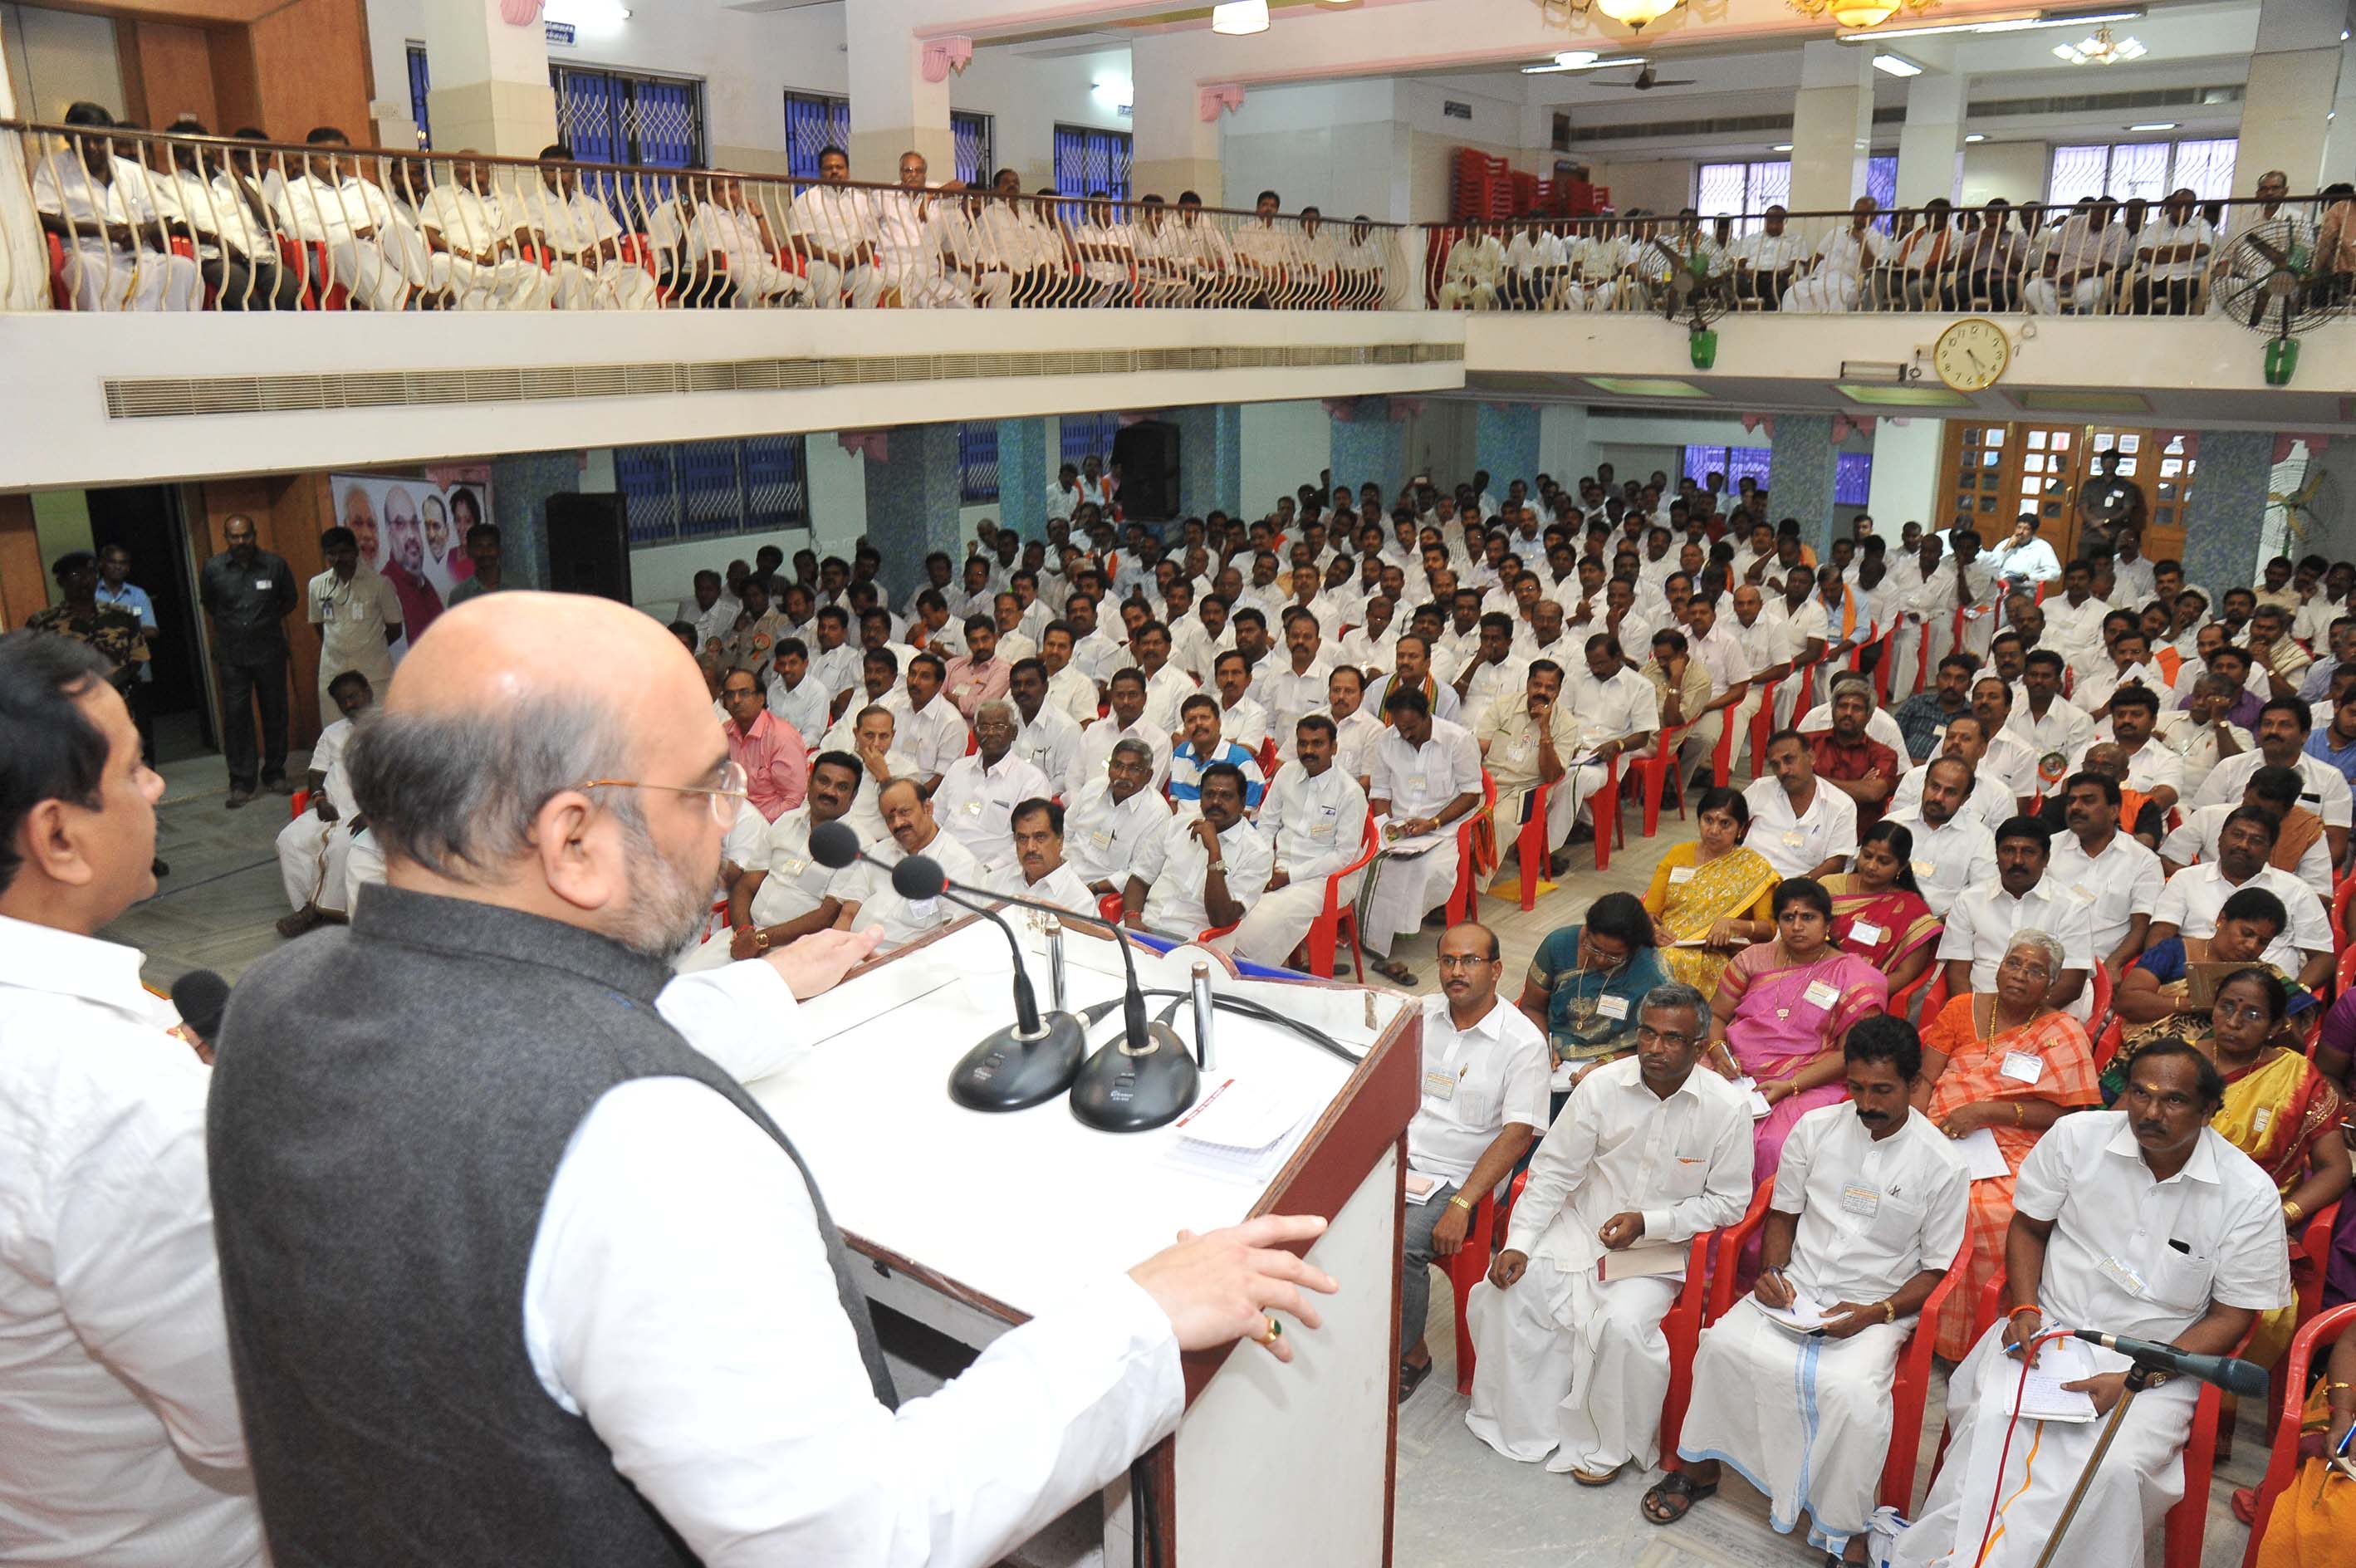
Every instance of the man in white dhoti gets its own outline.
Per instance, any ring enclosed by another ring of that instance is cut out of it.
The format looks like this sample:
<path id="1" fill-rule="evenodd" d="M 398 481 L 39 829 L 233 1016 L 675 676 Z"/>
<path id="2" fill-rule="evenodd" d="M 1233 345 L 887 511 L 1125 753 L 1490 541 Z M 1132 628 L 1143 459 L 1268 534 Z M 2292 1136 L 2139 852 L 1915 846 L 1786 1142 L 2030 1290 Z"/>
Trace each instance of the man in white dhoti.
<path id="1" fill-rule="evenodd" d="M 343 716 L 321 731 L 308 762 L 310 803 L 280 831 L 276 843 L 282 879 L 292 913 L 277 921 L 278 934 L 290 939 L 348 914 L 348 861 L 356 836 L 365 830 L 342 760 L 358 716 L 372 704 L 375 693 L 366 675 L 348 669 L 330 681 L 329 694 Z"/>
<path id="2" fill-rule="evenodd" d="M 1597 827 L 1584 801 L 1605 783 L 1611 764 L 1617 758 L 1647 750 L 1660 728 L 1658 703 L 1651 682 L 1623 657 L 1620 641 L 1609 632 L 1596 632 L 1587 637 L 1583 650 L 1584 668 L 1570 678 L 1563 698 L 1578 726 L 1579 744 L 1590 759 L 1572 769 L 1561 791 L 1580 826 L 1572 832 L 1574 841 L 1598 831 L 1609 832 L 1609 823 Z M 1567 851 L 1557 851 L 1556 875 L 1568 870 Z"/>
<path id="3" fill-rule="evenodd" d="M 263 178 L 262 193 L 281 231 L 302 242 L 324 245 L 332 281 L 347 289 L 357 306 L 376 310 L 402 310 L 413 287 L 427 282 L 427 257 L 422 239 L 402 219 L 379 184 L 361 176 L 344 132 L 323 125 L 306 134 L 305 145 L 325 150 L 305 156 L 300 171 L 290 180 L 275 168 Z"/>
<path id="4" fill-rule="evenodd" d="M 1654 988 L 1640 1004 L 1635 1055 L 1589 1070 L 1537 1151 L 1504 1248 L 1466 1305 L 1477 1360 L 1467 1427 L 1505 1456 L 1569 1473 L 1582 1485 L 1607 1485 L 1630 1462 L 1647 1469 L 1656 1460 L 1659 1421 L 1670 1378 L 1669 1348 L 1661 1324 L 1681 1286 L 1688 1243 L 1697 1234 L 1740 1219 L 1751 1196 L 1751 1127 L 1746 1097 L 1717 1073 L 1695 1070 L 1708 1038 L 1708 1002 L 1693 987 L 1673 983 Z"/>
<path id="5" fill-rule="evenodd" d="M 1919 1036 L 1904 1019 L 1884 1015 L 1860 1020 L 1843 1045 L 1848 1103 L 1823 1106 L 1798 1120 L 1785 1142 L 1765 1223 L 1756 1290 L 1703 1334 L 1695 1361 L 1693 1394 L 1678 1444 L 1685 1466 L 1645 1493 L 1643 1513 L 1654 1524 L 1672 1523 L 1718 1489 L 1723 1462 L 1768 1497 L 1772 1528 L 1789 1533 L 1807 1511 L 1809 1544 L 1848 1562 L 1865 1562 L 1865 1534 L 1891 1432 L 1891 1393 L 1897 1360 L 1918 1315 L 1964 1244 L 1970 1180 L 1951 1140 L 1909 1104 L 1910 1087 L 1922 1064 Z M 1824 1319 L 1821 1332 L 1802 1331 L 1783 1319 Z"/>
<path id="6" fill-rule="evenodd" d="M 1273 851 L 1272 870 L 1266 888 L 1233 933 L 1213 943 L 1255 962 L 1286 965 L 1323 908 L 1326 877 L 1357 857 L 1366 817 L 1366 797 L 1355 777 L 1336 764 L 1339 728 L 1326 713 L 1303 715 L 1295 725 L 1295 758 L 1281 765 L 1263 795 L 1256 827 Z M 1336 908 L 1348 907 L 1355 898 L 1362 877 L 1354 875 L 1336 890 Z"/>
<path id="7" fill-rule="evenodd" d="M 1433 1365 L 1426 1338 L 1430 1265 L 1461 1251 L 1474 1211 L 1483 1197 L 1499 1188 L 1547 1123 L 1550 1054 L 1546 1037 L 1521 1010 L 1497 995 L 1505 964 L 1494 932 L 1469 920 L 1448 929 L 1439 941 L 1441 994 L 1422 1000 L 1423 1076 L 1421 1104 L 1408 1132 L 1408 1203 L 1403 1214 L 1400 1338 L 1413 1337 L 1400 1361 L 1398 1398 L 1404 1404 Z"/>
<path id="8" fill-rule="evenodd" d="M 1502 841 L 1519 837 L 1541 785 L 1548 787 L 1544 853 L 1549 855 L 1568 840 L 1577 816 L 1577 790 L 1562 786 L 1569 760 L 1577 755 L 1580 720 L 1559 700 L 1565 673 L 1554 660 L 1540 658 L 1530 660 L 1522 693 L 1499 697 L 1484 708 L 1472 731 L 1497 793 L 1496 821 Z M 1518 874 L 1518 866 L 1505 842 L 1500 842 L 1499 875 Z"/>
<path id="9" fill-rule="evenodd" d="M 1819 313 L 1845 312 L 1856 309 L 1865 275 L 1880 263 L 1887 247 L 1887 238 L 1871 225 L 1878 207 L 1872 197 L 1859 197 L 1854 205 L 1850 225 L 1829 231 L 1818 244 L 1814 269 L 1793 284 L 1782 298 L 1781 308 L 1787 312 Z"/>
<path id="10" fill-rule="evenodd" d="M 1358 920 L 1363 944 L 1378 955 L 1375 970 L 1401 985 L 1416 985 L 1414 973 L 1389 955 L 1396 939 L 1418 930 L 1424 916 L 1452 892 L 1459 867 L 1456 825 L 1482 800 L 1480 757 L 1471 733 L 1459 725 L 1431 716 L 1430 698 L 1417 686 L 1391 690 L 1383 703 L 1389 730 L 1375 746 L 1368 787 L 1370 809 L 1377 819 L 1389 819 L 1384 832 L 1385 848 L 1371 866 Z M 1409 843 L 1409 853 L 1392 853 L 1395 843 Z"/>
<path id="11" fill-rule="evenodd" d="M 1898 1541 L 1894 1562 L 1902 1568 L 2025 1568 L 2038 1560 L 2106 1423 L 2022 1420 L 2004 1447 L 2022 1354 L 2051 1357 L 2080 1341 L 2036 1348 L 2048 1329 L 2090 1327 L 2208 1355 L 2230 1352 L 2259 1316 L 2291 1301 L 2279 1191 L 2259 1167 L 2207 1124 L 2224 1098 L 2219 1069 L 2194 1047 L 2171 1038 L 2147 1046 L 2136 1055 L 2119 1110 L 2072 1114 L 2043 1133 L 2019 1170 L 2006 1252 L 2010 1315 L 1983 1336 L 1949 1380 L 1950 1453 L 1917 1521 Z M 2072 1521 L 2062 1558 L 2076 1568 L 2143 1568 L 2147 1533 L 2184 1492 L 2180 1454 L 2189 1435 L 2200 1385 L 2163 1375 L 2151 1379 L 2126 1413 Z M 2094 1371 L 2063 1386 L 2087 1393 L 2105 1419 L 2122 1397 L 2130 1362 L 2121 1354 L 2090 1346 L 2083 1351 Z"/>
<path id="12" fill-rule="evenodd" d="M 787 217 L 793 250 L 805 258 L 812 304 L 820 309 L 841 308 L 846 300 L 858 308 L 874 308 L 889 278 L 877 263 L 883 238 L 868 190 L 848 188 L 850 175 L 847 154 L 838 147 L 821 148 L 819 162 L 820 184 L 802 188 L 793 199 Z"/>
<path id="13" fill-rule="evenodd" d="M 30 187 L 43 231 L 63 241 L 65 282 L 77 310 L 193 310 L 198 302 L 202 282 L 196 261 L 170 252 L 149 181 L 123 179 L 105 129 L 113 122 L 103 107 L 85 101 L 68 107 L 66 124 L 88 128 L 73 145 L 60 147 L 36 166 Z"/>
<path id="14" fill-rule="evenodd" d="M 871 194 L 881 242 L 878 263 L 884 285 L 879 297 L 885 303 L 911 308 L 964 308 L 972 306 L 970 281 L 955 269 L 949 217 L 960 199 L 928 188 L 928 164 L 921 154 L 913 150 L 903 153 L 898 165 L 899 191 Z"/>
<path id="15" fill-rule="evenodd" d="M 1472 223 L 1451 247 L 1445 262 L 1438 298 L 1440 308 L 1453 310 L 1494 309 L 1499 286 L 1505 278 L 1505 249 L 1492 230 Z"/>
<path id="16" fill-rule="evenodd" d="M 449 177 L 435 184 L 417 208 L 428 252 L 426 265 L 428 286 L 448 306 L 469 310 L 549 308 L 553 292 L 553 274 L 522 253 L 533 243 L 522 205 L 490 189 L 487 166 L 475 161 L 470 148 L 449 166 Z"/>
<path id="17" fill-rule="evenodd" d="M 556 259 L 553 276 L 557 308 L 571 310 L 599 308 L 655 309 L 660 304 L 656 278 L 642 265 L 621 255 L 625 236 L 606 204 L 580 190 L 572 149 L 560 142 L 542 148 L 539 183 L 523 188 L 518 199 L 525 223 Z M 723 595 L 707 611 L 734 601 Z M 734 609 L 725 618 L 733 625 Z"/>

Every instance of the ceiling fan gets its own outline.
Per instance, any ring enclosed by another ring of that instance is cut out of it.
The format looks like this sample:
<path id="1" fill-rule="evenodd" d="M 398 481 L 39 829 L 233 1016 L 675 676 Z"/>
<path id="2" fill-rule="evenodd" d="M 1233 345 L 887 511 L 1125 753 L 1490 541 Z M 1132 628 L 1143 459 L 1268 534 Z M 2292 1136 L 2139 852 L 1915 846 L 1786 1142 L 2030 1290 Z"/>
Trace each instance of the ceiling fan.
<path id="1" fill-rule="evenodd" d="M 1656 87 L 1685 85 L 1692 84 L 1697 79 L 1659 78 L 1651 65 L 1647 64 L 1638 69 L 1633 80 L 1622 81 L 1605 81 L 1598 74 L 1588 77 L 1589 85 L 1611 88 L 1624 88 L 1639 91 L 1649 91 Z"/>

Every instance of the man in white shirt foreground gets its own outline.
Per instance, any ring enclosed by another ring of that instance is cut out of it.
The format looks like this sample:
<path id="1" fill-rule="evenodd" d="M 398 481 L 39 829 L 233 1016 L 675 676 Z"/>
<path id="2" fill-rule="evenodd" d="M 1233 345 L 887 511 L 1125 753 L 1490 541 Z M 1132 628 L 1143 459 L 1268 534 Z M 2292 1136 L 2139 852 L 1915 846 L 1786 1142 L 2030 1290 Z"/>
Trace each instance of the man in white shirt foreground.
<path id="1" fill-rule="evenodd" d="M 1039 768 L 1012 753 L 1018 725 L 1012 703 L 992 700 L 977 708 L 974 731 L 979 749 L 948 764 L 930 801 L 947 831 L 963 843 L 987 869 L 994 870 L 1009 862 L 1013 854 L 1012 811 L 1023 800 L 1053 796 L 1055 788 Z"/>
<path id="2" fill-rule="evenodd" d="M 1295 757 L 1281 765 L 1263 796 L 1256 826 L 1271 849 L 1272 865 L 1267 886 L 1234 933 L 1219 941 L 1242 958 L 1267 964 L 1288 964 L 1323 908 L 1326 877 L 1358 857 L 1366 819 L 1365 795 L 1356 779 L 1336 763 L 1338 726 L 1323 713 L 1303 716 L 1295 726 Z M 1362 879 L 1353 875 L 1336 890 L 1336 909 L 1351 907 Z"/>
<path id="3" fill-rule="evenodd" d="M 1951 1140 L 1909 1103 L 1910 1087 L 1922 1066 L 1920 1037 L 1904 1019 L 1884 1015 L 1862 1019 L 1843 1042 L 1847 1103 L 1819 1107 L 1795 1122 L 1784 1145 L 1762 1231 L 1762 1269 L 1753 1293 L 1703 1333 L 1695 1359 L 1693 1394 L 1678 1445 L 1687 1466 L 1646 1491 L 1643 1512 L 1653 1523 L 1672 1523 L 1718 1489 L 1722 1461 L 1769 1498 L 1771 1524 L 1785 1532 L 1809 1513 L 1808 1544 L 1848 1563 L 1865 1563 L 1866 1531 L 1891 1434 L 1895 1365 L 1918 1316 L 1965 1242 L 1969 1179 Z M 1770 1313 L 1823 1317 L 1820 1334 L 1797 1333 L 1771 1320 Z"/>
<path id="4" fill-rule="evenodd" d="M 810 830 L 819 824 L 843 819 L 856 832 L 862 826 L 852 811 L 866 775 L 859 757 L 831 750 L 813 758 L 804 802 L 781 813 L 773 822 L 758 822 L 758 847 L 749 851 L 728 891 L 728 926 L 673 965 L 681 974 L 716 968 L 731 960 L 755 959 L 809 934 L 832 928 L 841 908 L 832 886 L 838 873 L 817 861 L 808 848 Z M 863 847 L 882 833 L 880 819 L 870 832 L 860 832 Z"/>
<path id="5" fill-rule="evenodd" d="M 155 887 L 152 869 L 161 778 L 143 764 L 138 733 L 99 655 L 62 637 L 22 631 L 0 639 L 0 741 L 12 761 L 0 781 L 0 1144 L 10 1152 L 0 1171 L 0 1553 L 14 1559 L 126 1568 L 223 1568 L 262 1563 L 261 1530 L 227 1357 L 204 1163 L 209 1072 L 185 1041 L 172 1036 L 175 1013 L 140 985 L 140 953 L 94 936 Z"/>
<path id="6" fill-rule="evenodd" d="M 1184 1242 L 1010 1331 L 942 1391 L 896 1410 L 854 1270 L 799 1159 L 773 1122 L 656 1013 L 667 958 L 702 920 L 727 812 L 726 751 L 693 662 L 662 627 L 621 604 L 516 591 L 451 609 L 409 659 L 351 758 L 356 794 L 388 844 L 389 883 L 361 902 L 359 933 L 318 932 L 249 970 L 232 1007 L 212 1093 L 209 1155 L 234 1366 L 273 1553 L 282 1562 L 368 1562 L 392 1538 L 417 1559 L 769 1561 L 990 1563 L 1173 1430 L 1183 1400 L 1179 1352 L 1252 1337 L 1289 1359 L 1268 1309 L 1318 1322 L 1301 1292 L 1333 1283 L 1280 1247 L 1320 1233 L 1321 1221 L 1271 1218 Z M 807 938 L 770 963 L 731 965 L 761 984 L 735 1022 L 746 1033 L 793 1039 L 796 1006 L 873 950 L 873 931 Z M 478 818 L 426 819 L 391 780 L 416 776 L 484 803 Z M 203 1194 L 200 1180 L 160 1182 L 143 1161 L 141 1194 Z M 336 1102 L 361 1063 L 378 1098 Z M 161 1267 L 160 1248 L 129 1246 L 122 1262 Z M 370 1147 L 364 1180 L 349 1180 L 354 1146 Z M 562 1496 L 565 1508 L 519 1509 L 517 1498 Z M 202 1278 L 193 1257 L 169 1278 Z"/>
<path id="7" fill-rule="evenodd" d="M 1588 1071 L 1537 1149 L 1503 1250 L 1466 1305 L 1477 1359 L 1467 1427 L 1501 1455 L 1601 1487 L 1631 1463 L 1646 1469 L 1656 1460 L 1658 1423 L 1670 1377 L 1670 1350 L 1660 1325 L 1681 1285 L 1687 1245 L 1696 1235 L 1740 1219 L 1751 1196 L 1751 1128 L 1746 1098 L 1715 1072 L 1695 1069 L 1708 1040 L 1708 1004 L 1693 987 L 1673 983 L 1654 988 L 1640 1004 L 1635 1055 Z"/>
<path id="8" fill-rule="evenodd" d="M 1997 885 L 1965 886 L 1950 907 L 1938 951 L 1951 995 L 1992 991 L 1997 971 L 2019 932 L 2033 929 L 2047 933 L 2062 947 L 2063 963 L 2048 994 L 2048 1003 L 2084 1021 L 2090 1010 L 2085 988 L 2097 956 L 2093 946 L 2093 902 L 2065 888 L 2050 873 L 2052 832 L 2040 819 L 2024 816 L 2008 820 L 1995 831 Z"/>
<path id="9" fill-rule="evenodd" d="M 293 913 L 276 922 L 279 935 L 291 939 L 348 912 L 347 864 L 355 838 L 367 825 L 353 803 L 341 757 L 352 736 L 354 720 L 374 702 L 374 693 L 364 674 L 348 670 L 330 682 L 330 694 L 343 716 L 320 733 L 308 762 L 310 800 L 306 810 L 294 815 L 277 836 L 276 846 L 283 884 Z"/>
<path id="10" fill-rule="evenodd" d="M 2202 1354 L 2228 1354 L 2260 1314 L 2286 1305 L 2291 1294 L 2278 1190 L 2255 1164 L 2207 1125 L 2224 1100 L 2220 1072 L 2196 1047 L 2171 1038 L 2147 1045 L 2135 1056 L 2120 1109 L 2068 1115 L 2041 1136 L 2019 1170 L 2006 1249 L 2008 1317 L 1990 1327 L 1951 1377 L 1948 1403 L 1954 1440 L 1920 1518 L 1899 1541 L 1894 1562 L 1905 1568 L 2025 1568 L 2038 1561 L 2107 1423 L 2021 1420 L 2009 1446 L 1981 1440 L 1985 1423 L 2008 1424 L 2023 1355 L 2044 1360 L 2067 1345 L 2038 1346 L 2046 1330 L 2087 1326 Z M 2067 1561 L 2091 1568 L 2142 1568 L 2147 1535 L 2185 1490 L 2180 1457 L 2201 1385 L 2188 1378 L 2161 1376 L 2135 1399 L 2092 1475 L 2063 1548 Z M 2094 1373 L 2063 1385 L 2090 1394 L 2099 1416 L 2108 1417 L 2123 1395 L 2128 1359 L 2106 1348 L 2083 1347 Z"/>
<path id="11" fill-rule="evenodd" d="M 990 875 L 985 886 L 991 893 L 1049 903 L 1093 919 L 1098 917 L 1098 899 L 1064 856 L 1065 811 L 1052 800 L 1032 799 L 1018 803 L 1012 812 L 1013 859 Z M 1066 929 L 1087 936 L 1098 934 L 1094 925 L 1071 925 Z"/>
<path id="12" fill-rule="evenodd" d="M 1398 984 L 1416 985 L 1413 972 L 1389 955 L 1397 939 L 1418 930 L 1425 915 L 1451 896 L 1459 872 L 1458 822 L 1482 802 L 1479 752 L 1469 732 L 1453 723 L 1433 718 L 1424 691 L 1411 686 L 1393 689 L 1384 702 L 1390 726 L 1375 746 L 1368 791 L 1370 808 L 1377 821 L 1387 818 L 1386 848 L 1372 865 L 1359 919 L 1363 945 L 1379 955 L 1374 969 Z M 1409 854 L 1389 853 L 1387 843 L 1400 840 L 1437 840 Z"/>
<path id="13" fill-rule="evenodd" d="M 1746 843 L 1766 859 L 1780 877 L 1822 877 L 1841 869 L 1857 847 L 1856 806 L 1847 795 L 1815 779 L 1810 745 L 1796 729 L 1783 729 L 1771 736 L 1763 751 L 1768 777 L 1754 779 L 1743 791 L 1753 821 Z"/>
<path id="14" fill-rule="evenodd" d="M 914 779 L 896 778 L 883 786 L 877 799 L 891 839 L 877 844 L 873 852 L 880 866 L 856 861 L 838 873 L 829 890 L 841 905 L 834 929 L 848 932 L 880 929 L 879 952 L 890 951 L 937 931 L 965 917 L 965 910 L 939 897 L 918 899 L 905 898 L 893 885 L 890 869 L 907 855 L 923 854 L 937 862 L 953 882 L 978 887 L 986 877 L 982 863 L 969 848 L 939 826 L 933 804 Z"/>
<path id="15" fill-rule="evenodd" d="M 1237 925 L 1268 883 L 1272 852 L 1244 816 L 1245 779 L 1233 764 L 1216 763 L 1205 769 L 1200 781 L 1199 814 L 1173 816 L 1159 833 L 1141 843 L 1123 888 L 1123 923 L 1135 928 L 1193 941 L 1203 930 Z"/>
<path id="16" fill-rule="evenodd" d="M 1430 1372 L 1432 1361 L 1425 1336 L 1431 1264 L 1459 1252 L 1476 1206 L 1502 1185 L 1547 1124 L 1550 1055 L 1546 1038 L 1518 1007 L 1501 1000 L 1496 990 L 1505 967 L 1497 937 L 1485 927 L 1470 921 L 1451 927 L 1440 937 L 1438 964 L 1443 995 L 1424 999 L 1422 1030 L 1424 1073 L 1421 1105 L 1408 1132 L 1409 1200 L 1404 1213 L 1400 1337 L 1414 1337 L 1400 1363 L 1398 1398 L 1402 1404 Z"/>

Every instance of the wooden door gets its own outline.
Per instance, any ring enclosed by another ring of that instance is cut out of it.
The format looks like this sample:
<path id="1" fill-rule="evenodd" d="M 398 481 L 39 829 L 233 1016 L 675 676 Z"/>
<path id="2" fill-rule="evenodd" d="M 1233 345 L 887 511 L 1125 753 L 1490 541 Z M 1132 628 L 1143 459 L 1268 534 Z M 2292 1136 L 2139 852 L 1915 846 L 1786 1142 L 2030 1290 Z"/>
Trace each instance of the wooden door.
<path id="1" fill-rule="evenodd" d="M 1964 518 L 1981 536 L 1984 545 L 1991 548 L 2008 534 L 2020 513 L 2032 510 L 2040 518 L 2040 534 L 2067 560 L 2075 534 L 2071 507 L 2086 444 L 2084 426 L 2019 423 L 1980 424 L 1949 422 L 1940 491 L 1950 519 Z"/>

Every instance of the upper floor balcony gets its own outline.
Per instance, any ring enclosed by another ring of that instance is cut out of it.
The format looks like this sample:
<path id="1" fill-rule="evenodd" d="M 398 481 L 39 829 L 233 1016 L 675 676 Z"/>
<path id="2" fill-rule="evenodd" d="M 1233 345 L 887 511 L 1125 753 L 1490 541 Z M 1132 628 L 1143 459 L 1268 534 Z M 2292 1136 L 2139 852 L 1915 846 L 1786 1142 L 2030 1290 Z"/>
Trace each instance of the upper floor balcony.
<path id="1" fill-rule="evenodd" d="M 1 394 L 0 487 L 23 488 L 1060 412 L 1462 390 L 1494 398 L 2015 418 L 2024 413 L 2134 413 L 2169 423 L 2327 431 L 2356 425 L 2356 370 L 2340 324 L 2356 275 L 2356 199 L 2095 204 L 2063 212 L 2003 208 L 1689 218 L 1612 215 L 1439 226 L 1204 208 L 1199 202 L 929 186 L 913 166 L 899 187 L 690 169 L 443 156 L 0 121 L 0 334 L 21 374 Z M 1939 335 L 1965 316 L 1995 323 L 1940 360 Z M 2267 383 L 2291 352 L 2271 345 L 2312 335 L 2286 390 Z"/>

